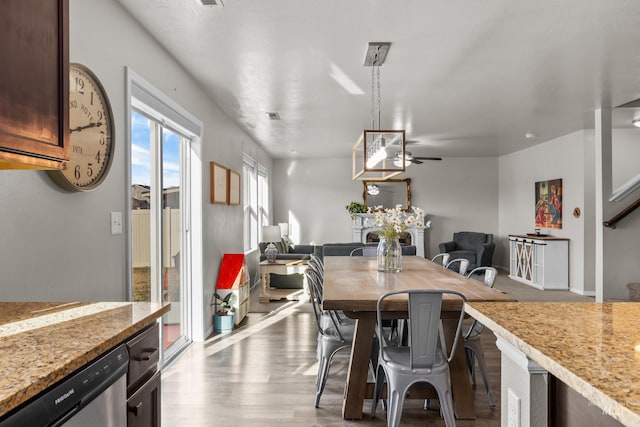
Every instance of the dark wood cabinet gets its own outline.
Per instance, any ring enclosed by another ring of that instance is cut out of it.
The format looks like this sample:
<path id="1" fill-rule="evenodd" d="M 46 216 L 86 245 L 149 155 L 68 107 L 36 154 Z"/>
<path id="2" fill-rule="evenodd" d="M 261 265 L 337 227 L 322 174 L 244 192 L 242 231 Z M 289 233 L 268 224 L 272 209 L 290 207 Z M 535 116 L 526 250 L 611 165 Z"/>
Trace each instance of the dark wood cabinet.
<path id="1" fill-rule="evenodd" d="M 127 413 L 128 427 L 158 427 L 162 424 L 160 418 L 161 412 L 161 378 L 160 373 L 157 369 L 160 348 L 159 337 L 159 325 L 156 323 L 130 339 L 126 343 L 129 354 L 129 367 L 127 375 Z"/>
<path id="2" fill-rule="evenodd" d="M 142 385 L 127 401 L 127 423 L 128 427 L 136 426 L 160 426 L 161 422 L 160 418 L 161 412 L 160 408 L 161 382 L 160 372 L 156 372 L 153 376 Z"/>
<path id="3" fill-rule="evenodd" d="M 69 122 L 68 113 L 69 91 L 69 69 L 68 0 L 8 0 L 3 2 L 0 17 L 0 57 L 4 61 L 0 71 L 0 169 L 58 169 L 69 157 Z"/>

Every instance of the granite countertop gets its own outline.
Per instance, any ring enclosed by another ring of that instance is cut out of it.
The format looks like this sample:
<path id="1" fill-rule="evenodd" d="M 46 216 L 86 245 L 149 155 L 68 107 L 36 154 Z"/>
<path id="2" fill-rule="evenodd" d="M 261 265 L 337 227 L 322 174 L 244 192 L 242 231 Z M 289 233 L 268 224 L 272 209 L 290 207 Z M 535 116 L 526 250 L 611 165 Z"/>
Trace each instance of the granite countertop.
<path id="1" fill-rule="evenodd" d="M 487 303 L 473 302 L 467 305 L 466 312 L 480 321 L 498 336 L 517 348 L 552 374 L 582 395 L 609 415 L 626 425 L 640 426 L 640 304 L 631 302 L 601 303 L 553 303 L 519 302 Z"/>
<path id="2" fill-rule="evenodd" d="M 0 302 L 0 416 L 23 403 L 142 329 L 170 310 L 170 304 L 134 302 L 74 303 L 36 302 Z"/>

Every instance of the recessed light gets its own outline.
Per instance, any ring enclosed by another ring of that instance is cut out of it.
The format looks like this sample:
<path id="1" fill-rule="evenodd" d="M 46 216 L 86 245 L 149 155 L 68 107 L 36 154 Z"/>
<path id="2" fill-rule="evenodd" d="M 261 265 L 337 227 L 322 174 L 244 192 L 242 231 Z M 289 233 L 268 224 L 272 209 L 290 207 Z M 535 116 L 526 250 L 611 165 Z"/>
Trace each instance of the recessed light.
<path id="1" fill-rule="evenodd" d="M 528 132 L 525 134 L 525 138 L 530 139 L 532 139 L 536 137 L 538 135 L 532 132 Z"/>
<path id="2" fill-rule="evenodd" d="M 640 117 L 639 117 L 637 118 L 636 118 L 632 120 L 632 124 L 636 127 L 640 127 Z"/>

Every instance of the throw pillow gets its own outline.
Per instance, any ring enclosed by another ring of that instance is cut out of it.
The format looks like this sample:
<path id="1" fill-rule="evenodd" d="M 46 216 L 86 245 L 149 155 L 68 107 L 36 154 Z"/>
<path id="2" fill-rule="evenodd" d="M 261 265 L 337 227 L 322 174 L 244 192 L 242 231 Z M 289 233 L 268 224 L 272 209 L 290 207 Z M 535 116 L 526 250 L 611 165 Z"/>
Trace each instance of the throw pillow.
<path id="1" fill-rule="evenodd" d="M 289 237 L 287 236 L 282 236 L 282 240 L 285 245 L 287 248 L 287 252 L 290 253 L 294 253 L 294 247 L 293 243 Z"/>
<path id="2" fill-rule="evenodd" d="M 283 254 L 288 253 L 288 249 L 287 247 L 282 240 L 278 242 L 274 242 L 275 245 L 279 254 Z"/>

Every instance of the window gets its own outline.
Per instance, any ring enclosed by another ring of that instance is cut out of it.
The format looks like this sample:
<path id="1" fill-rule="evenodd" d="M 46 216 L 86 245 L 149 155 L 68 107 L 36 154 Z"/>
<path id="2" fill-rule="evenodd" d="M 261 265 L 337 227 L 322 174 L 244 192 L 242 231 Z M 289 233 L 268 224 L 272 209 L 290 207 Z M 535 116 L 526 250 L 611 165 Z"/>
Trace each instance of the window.
<path id="1" fill-rule="evenodd" d="M 266 168 L 258 163 L 250 157 L 245 154 L 243 165 L 243 188 L 244 226 L 244 249 L 246 253 L 258 249 L 260 231 L 262 227 L 269 224 L 268 193 L 268 176 Z"/>

